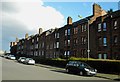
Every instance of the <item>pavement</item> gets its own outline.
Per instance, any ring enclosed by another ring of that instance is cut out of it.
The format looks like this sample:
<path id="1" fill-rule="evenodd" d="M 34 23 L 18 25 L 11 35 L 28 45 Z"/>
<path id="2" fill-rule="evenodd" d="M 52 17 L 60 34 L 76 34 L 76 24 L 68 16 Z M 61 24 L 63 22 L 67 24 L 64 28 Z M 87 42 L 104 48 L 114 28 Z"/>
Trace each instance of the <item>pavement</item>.
<path id="1" fill-rule="evenodd" d="M 103 78 L 106 79 L 111 80 L 120 81 L 120 75 L 110 74 L 98 73 L 97 74 L 95 77 Z M 38 66 L 51 69 L 55 69 L 65 71 L 65 69 L 63 68 L 61 68 L 53 66 L 41 64 L 35 64 L 35 66 Z"/>

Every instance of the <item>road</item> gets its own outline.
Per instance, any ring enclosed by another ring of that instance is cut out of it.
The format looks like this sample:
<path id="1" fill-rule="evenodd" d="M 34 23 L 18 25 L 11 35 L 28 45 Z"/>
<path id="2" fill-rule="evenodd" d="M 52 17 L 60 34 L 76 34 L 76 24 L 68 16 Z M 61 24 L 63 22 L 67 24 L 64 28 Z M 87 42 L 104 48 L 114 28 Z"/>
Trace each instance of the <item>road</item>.
<path id="1" fill-rule="evenodd" d="M 19 63 L 16 61 L 11 60 L 3 58 L 2 59 L 2 80 L 107 80 L 105 79 L 96 77 L 92 77 L 82 76 L 72 74 L 68 74 L 64 71 L 59 70 L 57 69 L 53 69 L 42 67 L 37 66 L 33 65 L 27 65 Z"/>

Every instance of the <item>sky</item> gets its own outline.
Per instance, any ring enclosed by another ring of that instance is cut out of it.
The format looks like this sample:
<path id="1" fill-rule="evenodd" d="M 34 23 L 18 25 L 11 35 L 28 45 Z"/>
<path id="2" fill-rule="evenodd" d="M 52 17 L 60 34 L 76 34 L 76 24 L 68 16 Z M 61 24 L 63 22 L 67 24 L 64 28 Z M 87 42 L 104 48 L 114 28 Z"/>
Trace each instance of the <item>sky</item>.
<path id="1" fill-rule="evenodd" d="M 28 33 L 29 35 L 33 35 L 38 33 L 38 29 L 41 28 L 43 28 L 43 31 L 45 31 L 52 28 L 59 28 L 63 26 L 67 23 L 66 20 L 68 16 L 71 16 L 73 20 L 73 22 L 80 20 L 78 17 L 78 15 L 82 16 L 83 18 L 88 16 L 92 15 L 92 7 L 93 3 L 96 3 L 100 5 L 104 10 L 108 11 L 109 9 L 113 9 L 115 12 L 118 8 L 118 3 L 116 2 L 79 2 L 58 2 L 56 1 L 55 3 L 54 1 L 50 2 L 41 0 L 31 0 L 27 1 L 20 0 L 8 1 L 10 0 L 5 1 L 5 0 L 0 2 L 0 26 L 3 28 L 0 28 L 0 50 L 9 51 L 10 47 L 9 48 L 10 42 L 15 41 L 16 37 L 21 38 L 19 39 L 24 38 L 25 34 Z"/>

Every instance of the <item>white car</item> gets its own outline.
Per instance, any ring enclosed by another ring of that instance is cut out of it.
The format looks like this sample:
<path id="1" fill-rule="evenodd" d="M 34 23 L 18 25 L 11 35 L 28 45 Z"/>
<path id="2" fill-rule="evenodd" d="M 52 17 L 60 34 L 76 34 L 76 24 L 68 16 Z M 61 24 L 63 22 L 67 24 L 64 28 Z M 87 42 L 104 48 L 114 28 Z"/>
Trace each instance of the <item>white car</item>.
<path id="1" fill-rule="evenodd" d="M 18 63 L 19 62 L 23 63 L 25 61 L 26 57 L 21 57 L 18 59 Z"/>
<path id="2" fill-rule="evenodd" d="M 34 65 L 35 64 L 35 60 L 34 60 L 31 58 L 26 58 L 24 62 L 22 63 L 29 64 L 33 64 Z"/>
<path id="3" fill-rule="evenodd" d="M 14 60 L 16 59 L 14 55 L 9 55 L 8 58 Z"/>

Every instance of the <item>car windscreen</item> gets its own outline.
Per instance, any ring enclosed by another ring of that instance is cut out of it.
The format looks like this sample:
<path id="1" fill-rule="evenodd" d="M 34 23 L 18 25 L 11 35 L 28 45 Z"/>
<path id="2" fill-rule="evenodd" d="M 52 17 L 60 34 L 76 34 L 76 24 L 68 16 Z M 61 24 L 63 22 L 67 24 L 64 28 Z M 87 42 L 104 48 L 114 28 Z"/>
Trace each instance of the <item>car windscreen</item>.
<path id="1" fill-rule="evenodd" d="M 16 57 L 13 55 L 9 56 L 12 57 Z"/>
<path id="2" fill-rule="evenodd" d="M 27 60 L 34 60 L 31 58 L 27 58 Z"/>
<path id="3" fill-rule="evenodd" d="M 22 58 L 20 59 L 24 59 L 26 58 Z"/>
<path id="4" fill-rule="evenodd" d="M 85 63 L 81 63 L 80 66 L 88 68 L 92 68 L 87 64 Z"/>

